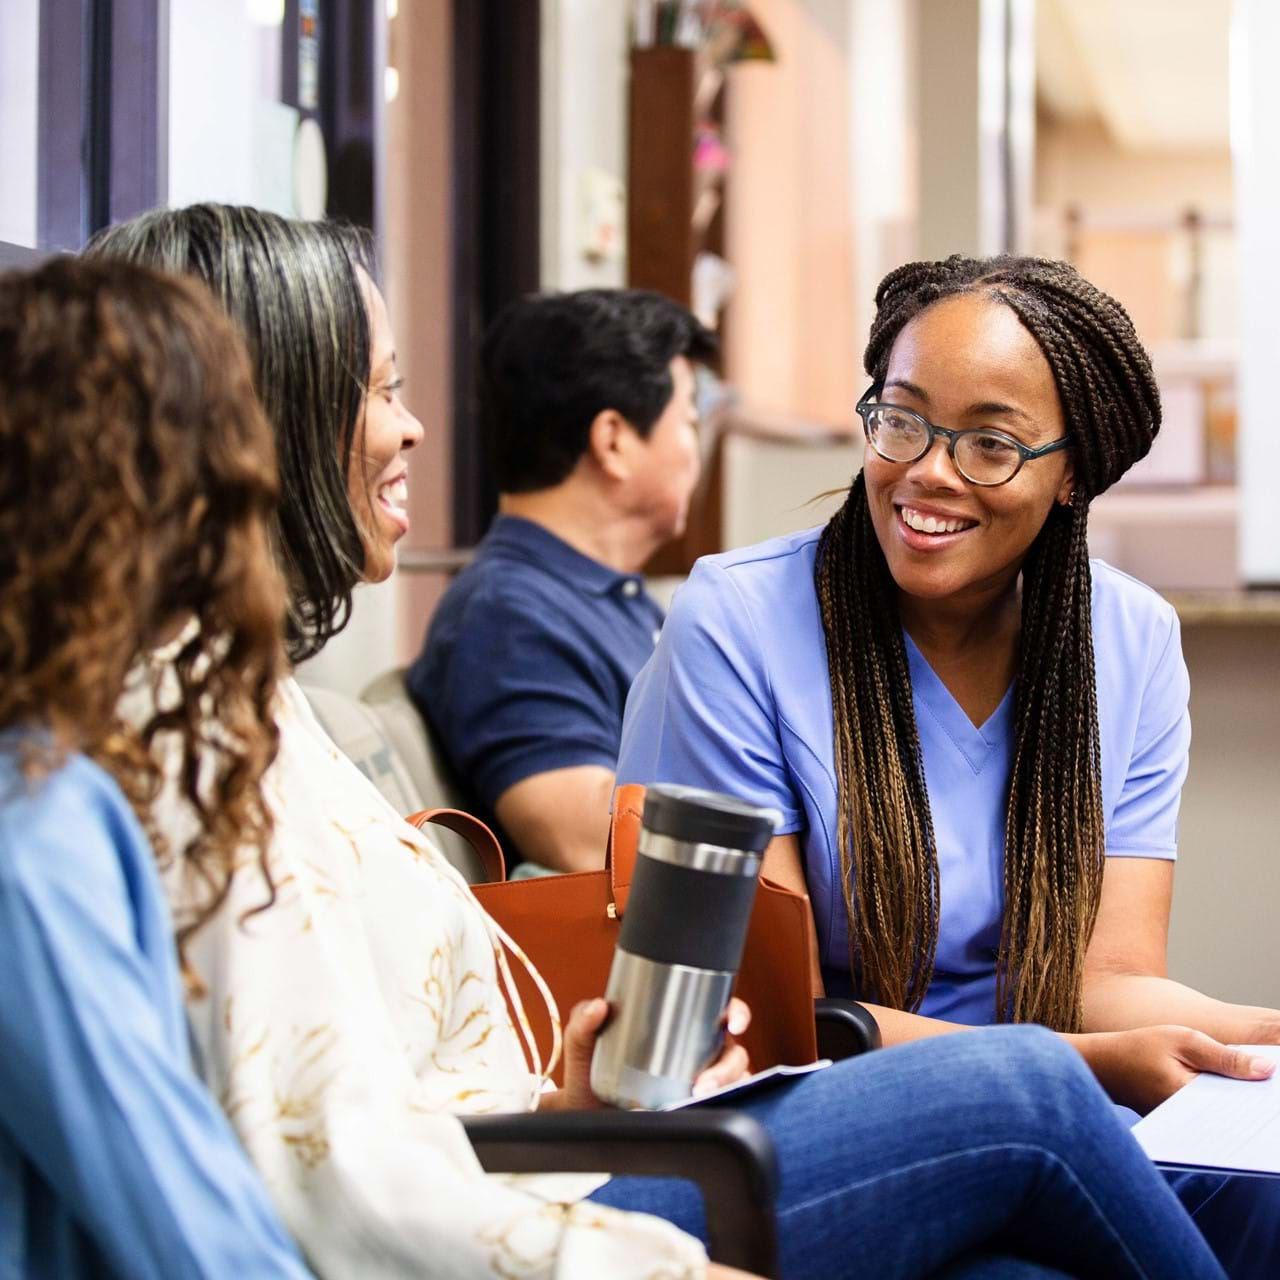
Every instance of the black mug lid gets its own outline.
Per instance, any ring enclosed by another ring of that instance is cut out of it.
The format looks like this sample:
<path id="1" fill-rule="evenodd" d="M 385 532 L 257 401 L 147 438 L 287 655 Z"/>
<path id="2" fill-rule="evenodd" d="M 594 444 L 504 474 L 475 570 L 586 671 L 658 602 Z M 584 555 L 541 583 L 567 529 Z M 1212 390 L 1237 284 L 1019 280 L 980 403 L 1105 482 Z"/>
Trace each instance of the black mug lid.
<path id="1" fill-rule="evenodd" d="M 693 787 L 670 784 L 655 784 L 646 788 L 642 826 L 649 832 L 685 842 L 705 844 L 756 853 L 763 852 L 783 818 L 778 810 L 756 806 L 725 794 Z"/>

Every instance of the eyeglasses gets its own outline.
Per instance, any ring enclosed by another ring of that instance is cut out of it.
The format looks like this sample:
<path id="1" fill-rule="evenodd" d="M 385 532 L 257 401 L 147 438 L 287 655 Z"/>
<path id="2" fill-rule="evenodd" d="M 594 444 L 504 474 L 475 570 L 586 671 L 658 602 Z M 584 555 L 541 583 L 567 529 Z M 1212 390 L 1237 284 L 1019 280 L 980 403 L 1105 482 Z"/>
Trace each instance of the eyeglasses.
<path id="1" fill-rule="evenodd" d="M 978 486 L 997 486 L 1013 480 L 1025 463 L 1067 447 L 1073 438 L 1068 435 L 1038 448 L 1030 448 L 1006 433 L 990 428 L 951 430 L 935 425 L 911 410 L 871 400 L 878 387 L 874 384 L 857 403 L 856 410 L 863 421 L 867 441 L 877 454 L 890 462 L 909 463 L 923 457 L 931 448 L 937 436 L 946 441 L 949 455 L 957 471 L 966 480 Z"/>

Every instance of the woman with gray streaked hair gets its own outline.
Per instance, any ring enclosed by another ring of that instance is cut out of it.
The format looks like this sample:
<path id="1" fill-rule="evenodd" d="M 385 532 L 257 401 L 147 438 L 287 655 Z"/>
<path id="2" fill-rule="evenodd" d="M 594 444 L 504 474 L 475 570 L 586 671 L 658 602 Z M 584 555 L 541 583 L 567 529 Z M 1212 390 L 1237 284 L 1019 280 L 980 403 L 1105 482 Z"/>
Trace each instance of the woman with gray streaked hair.
<path id="1" fill-rule="evenodd" d="M 269 861 L 279 897 L 271 913 L 246 919 L 264 889 L 255 864 L 239 867 L 221 911 L 188 942 L 188 961 L 208 993 L 187 1006 L 206 1075 L 312 1265 L 323 1275 L 396 1276 L 696 1277 L 738 1274 L 706 1263 L 701 1243 L 666 1220 L 635 1211 L 624 1190 L 618 1208 L 587 1199 L 605 1177 L 483 1175 L 457 1115 L 598 1106 L 586 1080 L 592 1045 L 608 1011 L 599 998 L 574 1009 L 566 1030 L 565 1088 L 552 1092 L 512 984 L 505 949 L 522 959 L 432 843 L 405 822 L 323 733 L 294 682 L 286 681 L 277 704 L 280 751 L 264 787 L 275 823 Z M 948 1277 L 1059 1275 L 1050 1262 L 1088 1274 L 1218 1276 L 1195 1230 L 1070 1051 L 1031 1029 L 1009 1029 L 869 1055 L 749 1103 L 773 1133 L 783 1169 L 779 1221 L 785 1275 L 924 1276 L 961 1258 Z M 290 639 L 295 654 L 315 652 L 341 623 L 354 582 L 388 577 L 404 520 L 405 454 L 422 430 L 398 401 L 393 342 L 365 250 L 348 231 L 247 210 L 200 206 L 145 216 L 99 236 L 91 249 L 192 272 L 210 284 L 246 332 L 281 454 L 280 550 L 295 594 Z M 712 1088 L 742 1074 L 746 1055 L 733 1044 L 699 1081 Z M 329 529 L 336 543 L 312 575 L 307 550 Z M 180 917 L 191 886 L 171 873 L 165 885 Z M 748 1012 L 731 1008 L 729 1030 L 741 1030 Z M 543 986 L 558 1039 L 560 1018 Z M 163 654 L 151 686 L 163 689 Z"/>
<path id="2" fill-rule="evenodd" d="M 353 453 L 387 452 L 391 445 L 372 444 L 379 405 L 391 404 L 402 424 L 406 450 L 421 438 L 421 428 L 395 396 L 394 350 L 386 368 L 371 368 L 371 331 L 375 315 L 386 326 L 385 305 L 373 281 L 372 246 L 366 233 L 342 223 L 294 221 L 248 207 L 200 204 L 177 210 L 154 210 L 98 233 L 87 245 L 85 255 L 128 259 L 204 280 L 237 324 L 255 361 L 258 396 L 275 429 L 284 500 L 277 519 L 277 546 L 291 591 L 287 650 L 295 663 L 315 655 L 348 622 L 355 585 L 390 573 L 368 571 L 365 526 L 375 527 L 380 490 L 354 485 Z M 407 531 L 407 518 L 391 496 L 387 503 L 394 508 L 393 541 Z M 366 406 L 366 388 L 374 393 Z"/>

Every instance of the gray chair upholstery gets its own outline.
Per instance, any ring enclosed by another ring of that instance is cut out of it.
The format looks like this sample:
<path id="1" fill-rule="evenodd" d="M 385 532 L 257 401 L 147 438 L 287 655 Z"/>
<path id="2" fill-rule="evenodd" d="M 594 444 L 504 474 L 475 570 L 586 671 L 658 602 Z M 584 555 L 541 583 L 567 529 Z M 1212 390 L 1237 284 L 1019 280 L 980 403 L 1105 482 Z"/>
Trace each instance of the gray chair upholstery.
<path id="1" fill-rule="evenodd" d="M 424 800 L 420 808 L 444 807 L 471 810 L 473 804 L 459 783 L 443 752 L 407 691 L 404 667 L 386 671 L 365 687 L 360 697 L 377 715 Z M 474 875 L 464 871 L 472 883 L 484 879 L 478 860 L 460 836 L 432 828 L 456 865 L 474 867 Z M 520 879 L 555 874 L 553 870 L 525 859 L 508 870 L 508 879 Z"/>
<path id="2" fill-rule="evenodd" d="M 382 673 L 362 690 L 359 698 L 376 716 L 424 799 L 420 808 L 465 807 L 464 796 L 442 751 L 434 740 L 407 689 L 404 667 L 397 667 Z"/>
<path id="3" fill-rule="evenodd" d="M 413 777 L 399 756 L 395 743 L 372 708 L 352 696 L 319 686 L 304 686 L 304 692 L 317 718 L 333 742 L 378 788 L 393 808 L 405 815 L 427 807 Z"/>
<path id="4" fill-rule="evenodd" d="M 428 738 L 423 724 L 404 690 L 402 671 L 393 671 L 373 682 L 365 692 L 375 700 L 362 700 L 328 688 L 303 685 L 303 690 L 319 722 L 336 746 L 376 785 L 393 809 L 404 816 L 428 808 L 459 807 L 458 790 L 448 781 L 446 767 Z M 431 834 L 451 862 L 471 884 L 485 879 L 479 859 L 464 839 L 442 828 L 433 827 Z M 397 697 L 391 684 L 392 677 L 398 677 L 400 693 Z"/>

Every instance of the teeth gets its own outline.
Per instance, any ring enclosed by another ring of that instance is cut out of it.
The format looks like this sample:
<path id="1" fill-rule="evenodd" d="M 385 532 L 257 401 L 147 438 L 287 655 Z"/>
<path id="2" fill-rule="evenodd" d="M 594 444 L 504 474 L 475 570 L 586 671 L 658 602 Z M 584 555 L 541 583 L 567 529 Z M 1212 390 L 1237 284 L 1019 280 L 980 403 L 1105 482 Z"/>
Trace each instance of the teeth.
<path id="1" fill-rule="evenodd" d="M 390 506 L 403 507 L 407 504 L 408 493 L 407 478 L 402 477 L 396 481 L 381 488 L 378 495 Z"/>
<path id="2" fill-rule="evenodd" d="M 902 509 L 902 518 L 909 527 L 920 532 L 931 534 L 956 532 L 971 527 L 973 522 L 960 519 L 940 519 L 931 515 L 925 516 L 909 508 Z"/>

